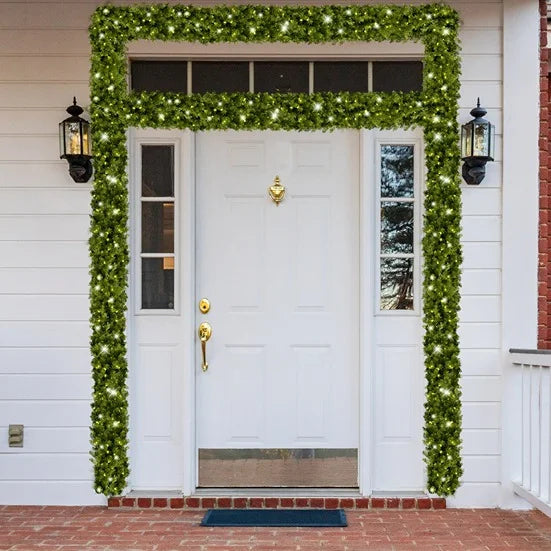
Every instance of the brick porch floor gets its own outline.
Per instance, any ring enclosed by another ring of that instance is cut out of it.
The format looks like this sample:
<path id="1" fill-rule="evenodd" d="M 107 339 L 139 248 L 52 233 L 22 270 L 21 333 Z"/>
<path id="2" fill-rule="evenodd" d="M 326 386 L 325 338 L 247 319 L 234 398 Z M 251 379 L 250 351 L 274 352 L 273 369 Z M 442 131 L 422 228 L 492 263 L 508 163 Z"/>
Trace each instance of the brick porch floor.
<path id="1" fill-rule="evenodd" d="M 493 510 L 443 510 L 431 511 L 387 510 L 347 511 L 349 528 L 318 529 L 314 528 L 205 528 L 198 526 L 204 511 L 174 510 L 128 510 L 97 507 L 34 507 L 0 506 L 0 550 L 104 551 L 113 550 L 245 551 L 250 550 L 306 551 L 321 550 L 359 550 L 478 551 L 551 551 L 551 519 L 536 511 L 520 512 Z"/>

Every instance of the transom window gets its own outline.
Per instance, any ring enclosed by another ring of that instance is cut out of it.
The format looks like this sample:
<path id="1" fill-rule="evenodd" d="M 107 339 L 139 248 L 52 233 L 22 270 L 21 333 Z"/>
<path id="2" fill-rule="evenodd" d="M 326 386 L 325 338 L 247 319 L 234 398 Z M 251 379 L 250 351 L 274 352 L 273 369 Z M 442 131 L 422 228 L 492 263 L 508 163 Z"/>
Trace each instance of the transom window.
<path id="1" fill-rule="evenodd" d="M 232 92 L 302 93 L 325 92 L 385 92 L 396 91 L 405 92 L 422 90 L 422 61 L 378 61 L 360 60 L 318 61 L 263 61 L 259 60 L 239 61 L 202 61 L 182 60 L 174 61 L 152 60 L 132 60 L 130 73 L 131 77 L 130 88 L 135 91 L 158 91 L 183 93 Z"/>

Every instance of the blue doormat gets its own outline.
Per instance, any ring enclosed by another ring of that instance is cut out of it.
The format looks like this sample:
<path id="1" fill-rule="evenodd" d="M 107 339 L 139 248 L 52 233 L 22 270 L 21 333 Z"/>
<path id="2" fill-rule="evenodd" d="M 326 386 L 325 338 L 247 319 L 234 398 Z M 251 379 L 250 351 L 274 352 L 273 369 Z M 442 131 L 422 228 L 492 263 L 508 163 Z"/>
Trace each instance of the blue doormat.
<path id="1" fill-rule="evenodd" d="M 316 509 L 209 509 L 201 522 L 201 526 L 244 526 L 249 527 L 253 526 L 276 527 L 347 527 L 346 515 L 343 509 L 330 510 Z"/>

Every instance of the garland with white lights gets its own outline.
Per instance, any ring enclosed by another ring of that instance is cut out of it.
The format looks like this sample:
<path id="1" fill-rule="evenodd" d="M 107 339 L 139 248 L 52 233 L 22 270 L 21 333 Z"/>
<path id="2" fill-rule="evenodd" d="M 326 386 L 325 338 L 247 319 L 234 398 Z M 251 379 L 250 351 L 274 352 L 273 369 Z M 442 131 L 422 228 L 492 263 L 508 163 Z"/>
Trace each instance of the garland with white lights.
<path id="1" fill-rule="evenodd" d="M 90 239 L 91 273 L 90 302 L 92 336 L 91 345 L 94 384 L 91 435 L 96 492 L 114 496 L 124 491 L 128 474 L 128 415 L 126 323 L 128 262 L 128 210 L 126 130 L 130 127 L 256 130 L 329 130 L 339 128 L 406 128 L 416 126 L 424 128 L 426 171 L 423 249 L 424 258 L 423 309 L 426 391 L 424 436 L 429 492 L 445 496 L 455 493 L 462 471 L 460 452 L 461 421 L 459 344 L 457 335 L 461 263 L 460 230 L 461 203 L 457 114 L 460 66 L 458 36 L 459 17 L 453 9 L 441 3 L 415 6 L 277 6 L 259 5 L 219 6 L 210 8 L 158 5 L 123 7 L 107 6 L 96 9 L 90 28 L 91 46 L 91 109 L 95 166 Z M 425 48 L 423 90 L 417 93 L 343 93 L 287 94 L 213 93 L 188 95 L 172 93 L 135 93 L 127 91 L 127 42 L 139 39 L 199 42 L 272 42 L 421 41 Z"/>

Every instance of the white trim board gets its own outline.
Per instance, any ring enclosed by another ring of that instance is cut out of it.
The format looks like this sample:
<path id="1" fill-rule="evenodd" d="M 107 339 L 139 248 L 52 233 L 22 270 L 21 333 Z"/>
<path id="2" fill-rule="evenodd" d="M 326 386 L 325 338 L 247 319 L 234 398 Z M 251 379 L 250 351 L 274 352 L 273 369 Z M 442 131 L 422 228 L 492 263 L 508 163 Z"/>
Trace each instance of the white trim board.
<path id="1" fill-rule="evenodd" d="M 424 45 L 420 42 L 347 42 L 340 44 L 323 43 L 319 44 L 293 43 L 224 43 L 200 44 L 192 42 L 158 41 L 139 40 L 128 43 L 128 56 L 132 59 L 176 59 L 180 58 L 193 59 L 211 58 L 216 59 L 271 59 L 275 58 L 279 60 L 292 59 L 337 59 L 342 58 L 380 60 L 395 60 L 422 59 L 424 55 Z"/>

